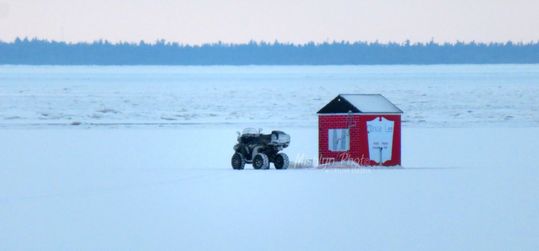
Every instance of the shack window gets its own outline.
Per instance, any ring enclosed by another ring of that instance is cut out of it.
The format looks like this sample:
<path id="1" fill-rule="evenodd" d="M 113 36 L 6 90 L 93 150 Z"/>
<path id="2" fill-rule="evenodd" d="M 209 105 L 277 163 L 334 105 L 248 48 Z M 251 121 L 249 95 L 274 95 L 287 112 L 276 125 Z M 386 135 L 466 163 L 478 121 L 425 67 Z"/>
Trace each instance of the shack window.
<path id="1" fill-rule="evenodd" d="M 350 136 L 349 129 L 347 128 L 345 129 L 328 129 L 328 146 L 330 151 L 336 152 L 340 152 L 349 151 L 350 147 Z"/>

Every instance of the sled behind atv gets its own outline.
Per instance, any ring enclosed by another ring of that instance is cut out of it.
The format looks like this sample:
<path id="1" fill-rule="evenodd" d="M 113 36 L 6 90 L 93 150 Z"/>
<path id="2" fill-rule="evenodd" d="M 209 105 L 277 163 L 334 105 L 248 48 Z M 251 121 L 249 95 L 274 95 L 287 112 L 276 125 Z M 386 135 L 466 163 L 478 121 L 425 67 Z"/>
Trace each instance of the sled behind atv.
<path id="1" fill-rule="evenodd" d="M 259 129 L 246 128 L 240 135 L 238 132 L 238 142 L 234 147 L 235 152 L 232 157 L 231 162 L 233 169 L 243 169 L 246 163 L 252 164 L 254 169 L 269 169 L 271 163 L 273 163 L 276 169 L 287 169 L 289 164 L 289 158 L 285 153 L 279 152 L 288 146 L 290 142 L 290 136 L 282 131 L 273 131 L 269 134 L 261 134 Z"/>

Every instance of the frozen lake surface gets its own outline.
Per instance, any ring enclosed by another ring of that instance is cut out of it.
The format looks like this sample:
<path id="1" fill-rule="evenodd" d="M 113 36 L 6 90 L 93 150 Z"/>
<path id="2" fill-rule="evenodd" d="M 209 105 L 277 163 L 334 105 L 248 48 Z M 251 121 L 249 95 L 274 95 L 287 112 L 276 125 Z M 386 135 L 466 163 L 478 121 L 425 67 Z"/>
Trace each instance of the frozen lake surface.
<path id="1" fill-rule="evenodd" d="M 457 65 L 450 66 L 242 67 L 59 67 L 0 66 L 0 250 L 425 250 L 539 250 L 539 154 L 539 65 L 505 65 L 477 66 Z M 402 132 L 402 168 L 385 169 L 375 168 L 328 169 L 309 168 L 282 170 L 231 170 L 230 161 L 237 130 L 250 126 L 284 130 L 292 136 L 291 146 L 285 150 L 293 161 L 316 158 L 318 151 L 316 111 L 339 93 L 381 93 L 403 109 L 405 122 Z"/>
<path id="2" fill-rule="evenodd" d="M 192 67 L 158 66 L 111 67 L 101 66 L 0 66 L 0 126 L 14 127 L 81 124 L 85 126 L 103 125 L 108 126 L 205 124 L 226 124 L 241 125 L 247 123 L 259 125 L 311 127 L 316 124 L 316 112 L 339 93 L 381 93 L 400 107 L 404 112 L 404 126 L 420 127 L 517 126 L 539 126 L 539 65 L 441 65 L 437 66 L 310 66 Z"/>
<path id="3" fill-rule="evenodd" d="M 539 147 L 539 128 L 406 128 L 403 132 L 403 169 L 320 169 L 254 170 L 249 166 L 243 171 L 232 170 L 229 165 L 235 134 L 233 129 L 208 128 L 195 130 L 182 128 L 121 129 L 95 128 L 90 130 L 44 129 L 0 129 L 2 161 L 0 174 L 0 250 L 53 250 L 66 249 L 91 250 L 414 250 L 537 250 L 539 229 L 539 173 L 537 151 Z M 304 129 L 283 128 L 293 136 L 292 146 L 285 151 L 294 159 L 316 155 L 316 128 Z"/>

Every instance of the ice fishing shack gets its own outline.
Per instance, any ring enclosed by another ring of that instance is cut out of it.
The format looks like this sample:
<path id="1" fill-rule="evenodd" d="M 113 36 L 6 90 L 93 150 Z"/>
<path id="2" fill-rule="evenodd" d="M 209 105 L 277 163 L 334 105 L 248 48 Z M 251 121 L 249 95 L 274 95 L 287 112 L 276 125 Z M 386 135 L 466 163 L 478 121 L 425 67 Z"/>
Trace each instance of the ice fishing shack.
<path id="1" fill-rule="evenodd" d="M 383 96 L 379 94 L 340 94 L 318 111 L 319 127 L 319 161 L 322 165 L 338 161 L 354 161 L 361 165 L 374 165 L 393 166 L 401 164 L 401 116 L 403 112 L 395 105 Z"/>

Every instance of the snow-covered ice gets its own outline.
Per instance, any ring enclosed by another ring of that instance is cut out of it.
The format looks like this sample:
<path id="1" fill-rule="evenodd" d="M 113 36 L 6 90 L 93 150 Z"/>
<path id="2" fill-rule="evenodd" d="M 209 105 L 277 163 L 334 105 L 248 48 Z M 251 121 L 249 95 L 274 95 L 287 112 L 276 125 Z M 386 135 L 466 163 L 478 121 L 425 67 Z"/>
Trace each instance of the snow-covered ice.
<path id="1" fill-rule="evenodd" d="M 436 66 L 256 66 L 240 67 L 218 66 L 213 67 L 137 66 L 130 67 L 76 66 L 69 67 L 61 66 L 0 66 L 0 126 L 9 127 L 77 124 L 95 126 L 155 125 L 208 124 L 239 124 L 246 122 L 269 124 L 276 126 L 310 126 L 316 123 L 316 112 L 339 93 L 381 93 L 404 111 L 404 124 L 408 126 L 435 127 L 460 127 L 472 124 L 486 126 L 539 126 L 539 65 L 440 65 Z"/>
<path id="2" fill-rule="evenodd" d="M 539 128 L 470 128 L 450 129 L 428 128 L 406 128 L 403 132 L 403 169 L 330 169 L 252 170 L 235 171 L 228 166 L 235 134 L 233 129 L 93 129 L 89 130 L 41 129 L 12 129 L 0 131 L 2 159 L 0 174 L 0 248 L 7 250 L 27 249 L 42 250 L 73 249 L 100 250 L 174 249 L 219 250 L 359 250 L 534 250 L 538 248 L 537 235 L 539 231 L 539 171 L 536 150 L 539 146 Z M 288 152 L 294 159 L 297 155 L 316 156 L 316 129 L 286 129 L 295 137 Z"/>
<path id="3" fill-rule="evenodd" d="M 40 67 L 1 66 L 0 73 L 0 250 L 379 250 L 539 250 L 539 154 L 538 97 L 539 65 L 510 66 L 404 66 L 382 67 Z M 317 133 L 315 112 L 339 92 L 382 93 L 404 110 L 407 122 L 403 126 L 403 168 L 393 169 L 367 168 L 330 169 L 307 168 L 283 170 L 232 170 L 229 163 L 237 131 L 246 126 L 259 126 L 268 131 L 279 128 L 292 136 L 291 146 L 285 150 L 292 160 L 317 159 Z M 262 93 L 268 102 L 244 102 Z"/>

